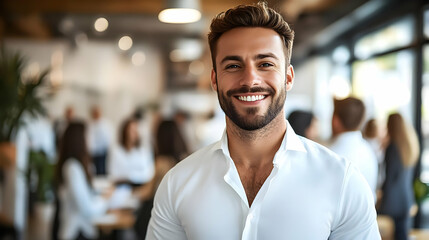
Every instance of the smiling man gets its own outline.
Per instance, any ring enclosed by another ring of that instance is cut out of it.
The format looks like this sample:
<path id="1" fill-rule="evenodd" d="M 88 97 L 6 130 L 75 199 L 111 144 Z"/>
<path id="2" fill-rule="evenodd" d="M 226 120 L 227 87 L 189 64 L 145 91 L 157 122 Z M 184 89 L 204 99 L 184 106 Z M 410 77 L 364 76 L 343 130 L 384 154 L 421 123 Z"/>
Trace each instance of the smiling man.
<path id="1" fill-rule="evenodd" d="M 209 42 L 213 64 L 211 79 L 212 87 L 217 91 L 220 104 L 226 115 L 226 129 L 221 140 L 198 151 L 182 161 L 165 176 L 157 192 L 146 239 L 247 239 L 310 239 L 380 239 L 376 219 L 376 214 L 370 189 L 360 173 L 350 162 L 339 157 L 322 146 L 296 135 L 285 118 L 284 107 L 287 92 L 293 87 L 294 73 L 290 60 L 294 32 L 278 13 L 267 7 L 264 2 L 255 5 L 239 6 L 218 15 L 212 21 Z"/>

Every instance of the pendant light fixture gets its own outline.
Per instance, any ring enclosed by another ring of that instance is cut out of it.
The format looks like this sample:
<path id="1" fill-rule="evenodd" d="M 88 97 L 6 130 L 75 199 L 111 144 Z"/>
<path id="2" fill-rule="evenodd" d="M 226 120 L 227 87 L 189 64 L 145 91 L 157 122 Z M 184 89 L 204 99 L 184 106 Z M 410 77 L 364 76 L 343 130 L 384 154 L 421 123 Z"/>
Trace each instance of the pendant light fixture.
<path id="1" fill-rule="evenodd" d="M 159 13 L 158 18 L 161 22 L 179 24 L 196 22 L 201 19 L 201 13 L 199 10 L 199 0 L 165 0 L 167 7 Z"/>

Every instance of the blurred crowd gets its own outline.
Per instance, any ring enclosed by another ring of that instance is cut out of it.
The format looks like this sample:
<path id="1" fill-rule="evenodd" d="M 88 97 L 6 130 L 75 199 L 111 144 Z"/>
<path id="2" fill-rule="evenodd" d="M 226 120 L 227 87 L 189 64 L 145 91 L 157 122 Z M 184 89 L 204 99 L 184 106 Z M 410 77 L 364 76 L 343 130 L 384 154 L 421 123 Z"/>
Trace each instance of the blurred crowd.
<path id="1" fill-rule="evenodd" d="M 412 220 L 416 213 L 413 185 L 415 167 L 419 157 L 419 144 L 416 132 L 412 126 L 406 122 L 400 113 L 392 113 L 386 117 L 387 122 L 372 118 L 366 120 L 364 103 L 356 98 L 351 97 L 341 100 L 334 100 L 334 110 L 332 118 L 332 138 L 327 142 L 321 142 L 318 138 L 317 132 L 318 124 L 317 119 L 311 112 L 298 110 L 291 113 L 288 117 L 289 122 L 297 134 L 323 144 L 338 154 L 348 159 L 359 169 L 373 193 L 375 206 L 379 215 L 390 217 L 394 223 L 394 239 L 406 239 L 412 227 Z"/>
<path id="2" fill-rule="evenodd" d="M 51 125 L 45 118 L 34 119 L 26 128 L 34 150 L 42 151 L 55 166 L 53 182 L 55 211 L 52 227 L 52 239 L 97 239 L 99 233 L 91 220 L 107 213 L 112 206 L 111 194 L 99 194 L 94 189 L 94 178 L 106 178 L 117 188 L 126 186 L 139 193 L 139 205 L 135 213 L 134 235 L 140 239 L 144 238 L 150 217 L 154 197 L 157 187 L 168 170 L 187 156 L 197 148 L 187 132 L 195 128 L 186 113 L 178 112 L 168 119 L 164 119 L 156 115 L 152 115 L 150 120 L 143 112 L 138 110 L 123 120 L 118 129 L 114 129 L 112 124 L 104 116 L 99 106 L 93 106 L 90 110 L 90 119 L 84 120 L 76 118 L 73 107 L 66 107 L 63 118 L 55 120 Z M 358 168 L 374 195 L 374 203 L 380 215 L 390 216 L 395 225 L 395 239 L 406 239 L 411 228 L 413 215 L 415 211 L 413 184 L 414 168 L 419 156 L 419 145 L 415 130 L 398 112 L 386 116 L 387 122 L 365 116 L 365 107 L 362 101 L 356 98 L 350 97 L 342 100 L 334 100 L 334 111 L 332 117 L 332 138 L 327 141 L 321 141 L 318 134 L 320 126 L 314 114 L 310 111 L 298 110 L 291 112 L 287 118 L 294 131 L 299 135 L 320 143 L 352 162 L 352 167 Z M 220 133 L 224 129 L 217 129 Z"/>

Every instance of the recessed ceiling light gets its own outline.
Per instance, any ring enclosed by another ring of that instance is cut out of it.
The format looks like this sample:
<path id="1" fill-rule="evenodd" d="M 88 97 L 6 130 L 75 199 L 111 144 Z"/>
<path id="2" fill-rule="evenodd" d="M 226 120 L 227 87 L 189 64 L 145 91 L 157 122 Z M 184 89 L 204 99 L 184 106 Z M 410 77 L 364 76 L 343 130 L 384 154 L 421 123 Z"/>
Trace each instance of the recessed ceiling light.
<path id="1" fill-rule="evenodd" d="M 99 18 L 95 21 L 94 26 L 95 30 L 99 32 L 103 32 L 107 29 L 109 24 L 107 20 L 107 19 L 100 17 L 102 18 Z"/>
<path id="2" fill-rule="evenodd" d="M 119 40 L 118 45 L 120 49 L 125 51 L 130 49 L 132 47 L 133 43 L 132 38 L 128 36 L 124 36 Z"/>

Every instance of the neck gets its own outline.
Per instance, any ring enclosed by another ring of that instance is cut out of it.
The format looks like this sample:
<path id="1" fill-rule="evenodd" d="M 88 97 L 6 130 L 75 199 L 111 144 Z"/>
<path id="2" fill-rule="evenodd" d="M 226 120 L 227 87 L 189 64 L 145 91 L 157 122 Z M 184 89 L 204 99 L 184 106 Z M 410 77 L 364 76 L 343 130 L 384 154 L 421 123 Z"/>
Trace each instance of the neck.
<path id="1" fill-rule="evenodd" d="M 271 164 L 275 154 L 279 148 L 282 142 L 282 140 L 286 131 L 286 121 L 282 110 L 267 126 L 260 129 L 251 131 L 243 130 L 236 125 L 228 118 L 226 118 L 228 145 L 231 157 L 237 165 L 242 165 L 246 167 L 257 167 L 268 164 Z"/>

